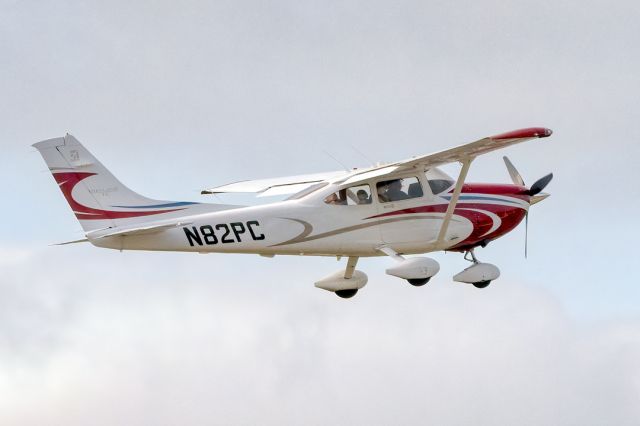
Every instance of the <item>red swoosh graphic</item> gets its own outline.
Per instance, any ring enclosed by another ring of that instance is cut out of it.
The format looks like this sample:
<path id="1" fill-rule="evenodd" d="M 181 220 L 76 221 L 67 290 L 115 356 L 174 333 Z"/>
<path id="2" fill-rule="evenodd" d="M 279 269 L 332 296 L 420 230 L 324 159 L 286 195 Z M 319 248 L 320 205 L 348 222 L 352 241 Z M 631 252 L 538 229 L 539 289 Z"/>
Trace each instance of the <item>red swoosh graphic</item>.
<path id="1" fill-rule="evenodd" d="M 467 238 L 448 250 L 458 250 L 462 251 L 475 246 L 484 241 L 488 241 L 493 240 L 511 231 L 521 222 L 527 212 L 519 207 L 515 207 L 483 203 L 465 203 L 454 209 L 454 214 L 468 219 L 473 224 L 473 230 Z M 365 219 L 385 217 L 399 215 L 421 213 L 445 213 L 449 204 L 439 204 L 402 209 L 373 216 Z M 496 214 L 501 220 L 501 224 L 499 228 L 487 235 L 484 234 L 489 231 L 493 225 L 493 221 L 491 217 L 483 213 L 468 209 L 475 209 L 484 210 Z"/>
<path id="2" fill-rule="evenodd" d="M 129 212 L 113 211 L 91 208 L 76 202 L 72 195 L 73 188 L 84 179 L 96 175 L 96 173 L 68 172 L 56 173 L 53 175 L 67 201 L 76 215 L 77 219 L 82 220 L 103 220 L 129 218 L 154 215 L 177 211 L 185 209 L 156 210 L 150 211 L 135 211 Z"/>

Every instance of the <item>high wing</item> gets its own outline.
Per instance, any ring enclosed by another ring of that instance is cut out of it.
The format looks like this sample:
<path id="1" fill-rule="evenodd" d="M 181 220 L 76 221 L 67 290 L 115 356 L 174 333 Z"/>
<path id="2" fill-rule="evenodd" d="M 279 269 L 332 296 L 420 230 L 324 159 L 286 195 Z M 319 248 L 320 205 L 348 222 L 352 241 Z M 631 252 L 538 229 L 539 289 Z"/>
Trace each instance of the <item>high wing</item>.
<path id="1" fill-rule="evenodd" d="M 347 179 L 341 184 L 355 184 L 369 179 L 374 176 L 378 176 L 394 174 L 414 169 L 424 170 L 433 167 L 448 163 L 469 161 L 480 155 L 515 144 L 538 138 L 544 138 L 552 135 L 552 130 L 545 128 L 526 128 L 488 137 L 463 145 L 439 152 L 405 160 L 368 170 L 360 174 L 354 174 Z"/>
<path id="2" fill-rule="evenodd" d="M 329 172 L 303 175 L 264 179 L 241 181 L 203 190 L 201 194 L 232 193 L 258 193 L 258 196 L 266 196 L 287 194 L 291 194 L 302 190 L 312 185 L 322 182 L 329 181 L 349 175 L 352 172 L 344 171 Z"/>
<path id="3" fill-rule="evenodd" d="M 346 185 L 356 184 L 376 177 L 392 175 L 414 169 L 425 170 L 429 168 L 448 163 L 469 161 L 480 155 L 512 145 L 536 138 L 542 138 L 550 136 L 552 131 L 546 128 L 537 127 L 517 130 L 481 139 L 474 142 L 439 152 L 376 167 L 352 171 L 339 171 L 265 179 L 241 181 L 203 190 L 201 194 L 232 193 L 257 193 L 259 197 L 275 195 L 292 194 L 318 183 L 325 182 L 331 182 Z"/>

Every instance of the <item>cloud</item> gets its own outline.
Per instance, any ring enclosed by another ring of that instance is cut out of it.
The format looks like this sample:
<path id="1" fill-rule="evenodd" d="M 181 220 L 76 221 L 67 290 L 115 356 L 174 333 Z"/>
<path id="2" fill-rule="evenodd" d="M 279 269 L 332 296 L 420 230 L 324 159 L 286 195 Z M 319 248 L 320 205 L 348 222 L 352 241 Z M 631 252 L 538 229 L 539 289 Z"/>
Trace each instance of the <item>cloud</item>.
<path id="1" fill-rule="evenodd" d="M 342 300 L 311 286 L 312 279 L 292 259 L 279 259 L 276 265 L 244 256 L 248 271 L 241 280 L 212 257 L 94 251 L 85 247 L 30 253 L 30 260 L 3 267 L 0 348 L 0 423 L 5 424 L 132 424 L 633 424 L 640 414 L 637 402 L 640 392 L 640 322 L 631 320 L 595 325 L 583 324 L 570 319 L 557 299 L 540 289 L 501 279 L 485 290 L 450 283 L 448 279 L 437 279 L 424 288 L 414 288 L 399 280 L 372 274 L 370 284 L 352 300 Z M 158 265 L 173 264 L 170 272 Z"/>
<path id="2" fill-rule="evenodd" d="M 0 248 L 0 267 L 4 267 L 11 266 L 17 264 L 22 263 L 28 260 L 31 254 L 29 250 L 25 249 L 15 248 Z"/>

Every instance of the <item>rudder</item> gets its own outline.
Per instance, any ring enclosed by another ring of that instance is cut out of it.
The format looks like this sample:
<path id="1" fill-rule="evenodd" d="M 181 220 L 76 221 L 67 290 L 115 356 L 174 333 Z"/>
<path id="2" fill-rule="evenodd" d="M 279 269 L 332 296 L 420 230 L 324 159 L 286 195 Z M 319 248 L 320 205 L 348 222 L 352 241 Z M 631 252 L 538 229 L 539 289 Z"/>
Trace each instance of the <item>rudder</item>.
<path id="1" fill-rule="evenodd" d="M 167 214 L 183 210 L 199 203 L 189 202 L 170 202 L 151 199 L 138 194 L 126 187 L 87 150 L 80 142 L 68 133 L 65 137 L 46 140 L 32 145 L 39 151 L 66 199 L 85 232 L 127 224 L 149 221 L 149 216 L 161 215 L 156 219 L 167 218 Z"/>

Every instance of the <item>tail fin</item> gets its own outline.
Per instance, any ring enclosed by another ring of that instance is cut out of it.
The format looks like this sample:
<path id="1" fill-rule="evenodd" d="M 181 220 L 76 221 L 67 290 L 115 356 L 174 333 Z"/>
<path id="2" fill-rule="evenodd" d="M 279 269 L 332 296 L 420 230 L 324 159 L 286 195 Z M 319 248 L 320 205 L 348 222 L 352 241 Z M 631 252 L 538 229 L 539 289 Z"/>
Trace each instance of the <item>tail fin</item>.
<path id="1" fill-rule="evenodd" d="M 77 140 L 68 133 L 65 137 L 46 140 L 32 145 L 39 151 L 85 232 L 106 228 L 145 222 L 151 219 L 166 219 L 187 214 L 183 210 L 190 209 L 200 203 L 186 202 L 173 202 L 154 200 L 140 195 L 129 189 L 118 180 Z"/>

